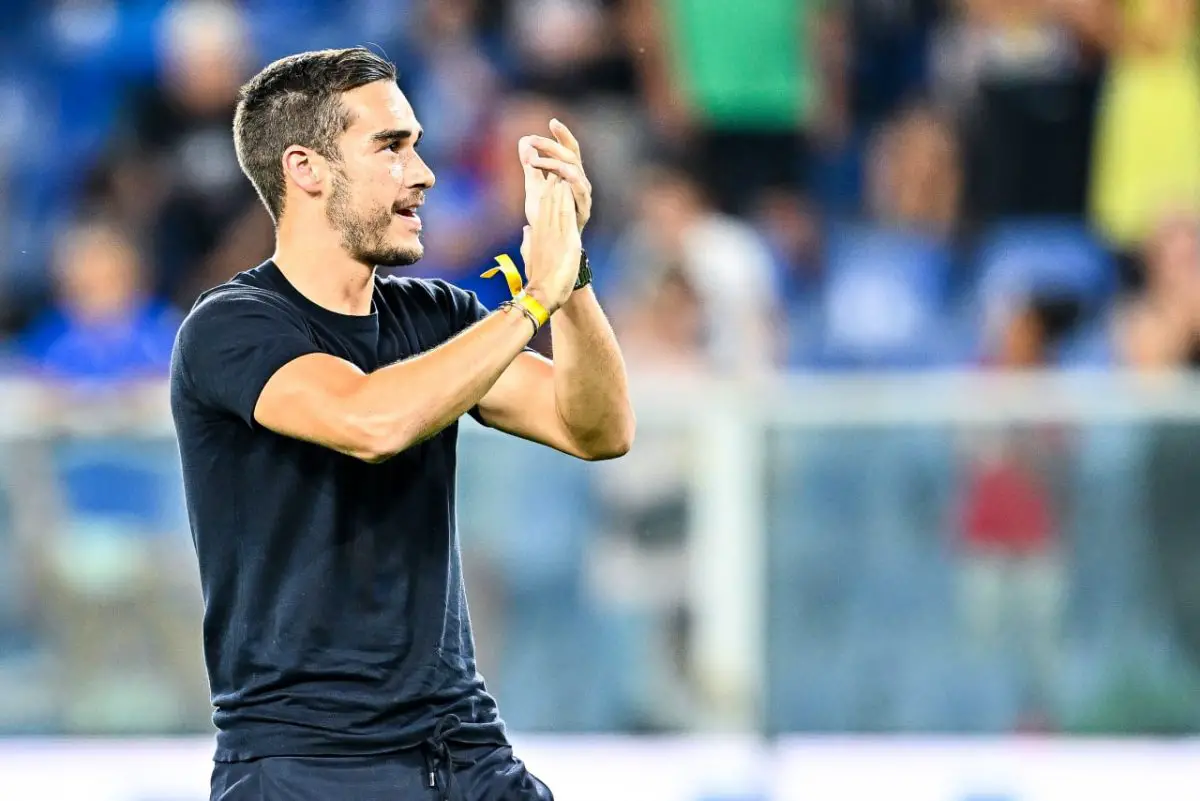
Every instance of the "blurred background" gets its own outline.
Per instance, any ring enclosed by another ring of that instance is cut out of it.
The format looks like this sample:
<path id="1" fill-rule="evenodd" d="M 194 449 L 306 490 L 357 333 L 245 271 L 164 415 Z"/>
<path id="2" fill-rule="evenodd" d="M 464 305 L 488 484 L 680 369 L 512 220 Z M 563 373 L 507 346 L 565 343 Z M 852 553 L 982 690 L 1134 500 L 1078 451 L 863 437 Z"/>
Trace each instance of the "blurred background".
<path id="1" fill-rule="evenodd" d="M 596 767 L 563 743 L 623 743 L 658 774 L 714 778 L 678 789 L 621 786 L 657 801 L 907 798 L 932 801 L 1200 797 L 1200 749 L 1187 750 L 1188 771 L 1141 749 L 1200 735 L 1200 422 L 1200 188 L 1200 10 L 1194 0 L 188 0 L 3 0 L 0 28 L 0 735 L 0 786 L 20 782 L 28 744 L 106 735 L 114 742 L 194 742 L 203 780 L 212 726 L 199 643 L 200 600 L 163 383 L 176 325 L 200 292 L 271 254 L 272 224 L 235 162 L 230 126 L 238 85 L 270 60 L 299 50 L 369 43 L 394 61 L 426 132 L 422 152 L 439 176 L 425 209 L 427 257 L 409 272 L 447 277 L 495 306 L 506 288 L 477 277 L 501 251 L 516 256 L 524 213 L 516 141 L 559 116 L 581 139 L 598 204 L 584 240 L 633 377 L 640 425 L 635 451 L 617 462 L 589 466 L 463 423 L 459 516 L 481 667 L 515 736 L 548 749 L 532 767 L 590 799 Z M 1018 734 L 1063 746 L 1119 738 L 1070 783 L 1038 792 L 1036 761 L 1005 761 Z M 976 763 L 952 749 L 994 744 L 988 767 L 929 786 L 880 771 L 881 790 L 864 789 L 869 766 L 929 760 L 934 773 Z M 100 790 L 96 780 L 80 795 L 28 786 L 16 797 L 160 801 L 166 790 Z M 513 478 L 537 494 L 541 524 L 529 531 L 507 512 Z M 847 766 L 811 797 L 796 790 L 841 760 Z M 653 751 L 661 742 L 722 744 L 714 752 Z"/>

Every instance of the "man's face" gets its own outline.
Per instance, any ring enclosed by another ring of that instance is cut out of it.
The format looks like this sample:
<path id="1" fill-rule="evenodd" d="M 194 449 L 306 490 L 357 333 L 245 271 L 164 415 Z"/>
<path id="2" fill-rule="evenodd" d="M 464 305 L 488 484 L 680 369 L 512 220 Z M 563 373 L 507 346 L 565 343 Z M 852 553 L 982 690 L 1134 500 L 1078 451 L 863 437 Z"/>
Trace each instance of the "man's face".
<path id="1" fill-rule="evenodd" d="M 409 103 L 396 85 L 388 81 L 378 81 L 345 93 L 342 100 L 351 116 L 352 123 L 339 139 L 340 162 L 331 162 L 332 190 L 327 203 L 326 214 L 331 225 L 341 232 L 343 247 L 358 261 L 377 266 L 402 266 L 412 264 L 422 257 L 424 250 L 420 237 L 421 222 L 416 209 L 424 200 L 424 192 L 434 185 L 434 175 L 415 150 L 422 130 Z"/>

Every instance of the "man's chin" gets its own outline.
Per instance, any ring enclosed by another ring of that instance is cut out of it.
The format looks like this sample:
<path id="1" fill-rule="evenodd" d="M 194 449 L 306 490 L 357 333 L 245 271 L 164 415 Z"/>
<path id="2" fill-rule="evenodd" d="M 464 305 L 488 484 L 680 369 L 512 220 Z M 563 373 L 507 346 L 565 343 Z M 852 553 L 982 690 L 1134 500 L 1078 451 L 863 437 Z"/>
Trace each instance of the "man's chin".
<path id="1" fill-rule="evenodd" d="M 419 261 L 424 255 L 424 247 L 419 243 L 415 246 L 399 247 L 380 251 L 373 254 L 368 261 L 380 267 L 403 267 L 412 265 Z"/>

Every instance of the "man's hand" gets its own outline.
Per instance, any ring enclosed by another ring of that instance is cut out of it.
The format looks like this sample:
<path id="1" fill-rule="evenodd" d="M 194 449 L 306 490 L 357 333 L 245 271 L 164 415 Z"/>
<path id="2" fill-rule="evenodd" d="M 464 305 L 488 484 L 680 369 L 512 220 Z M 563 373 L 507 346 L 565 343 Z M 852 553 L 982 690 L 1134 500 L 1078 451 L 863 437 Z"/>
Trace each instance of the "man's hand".
<path id="1" fill-rule="evenodd" d="M 527 220 L 532 225 L 538 216 L 537 207 L 551 175 L 556 175 L 570 187 L 575 206 L 578 229 L 581 234 L 590 217 L 592 206 L 592 187 L 584 171 L 579 143 L 567 127 L 555 118 L 549 123 L 555 140 L 536 135 L 522 137 L 518 144 L 519 156 L 524 174 L 526 195 L 525 208 Z"/>
<path id="2" fill-rule="evenodd" d="M 575 225 L 576 212 L 569 187 L 554 174 L 547 178 L 535 221 L 527 230 L 528 253 L 522 248 L 528 281 L 526 290 L 551 313 L 561 307 L 571 295 L 577 279 L 581 254 L 580 234 Z"/>

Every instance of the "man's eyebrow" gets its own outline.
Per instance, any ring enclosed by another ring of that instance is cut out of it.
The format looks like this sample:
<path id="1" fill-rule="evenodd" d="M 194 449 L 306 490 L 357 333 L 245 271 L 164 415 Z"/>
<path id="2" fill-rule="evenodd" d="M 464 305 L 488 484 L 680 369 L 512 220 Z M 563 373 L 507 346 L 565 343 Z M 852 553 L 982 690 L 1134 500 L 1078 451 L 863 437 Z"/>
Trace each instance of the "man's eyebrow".
<path id="1" fill-rule="evenodd" d="M 378 143 L 389 143 L 395 141 L 405 141 L 413 136 L 412 130 L 406 129 L 387 129 L 375 133 L 371 136 L 371 140 Z M 418 143 L 424 134 L 424 130 L 419 130 L 416 135 L 416 140 Z"/>

